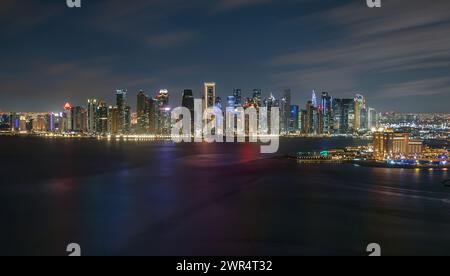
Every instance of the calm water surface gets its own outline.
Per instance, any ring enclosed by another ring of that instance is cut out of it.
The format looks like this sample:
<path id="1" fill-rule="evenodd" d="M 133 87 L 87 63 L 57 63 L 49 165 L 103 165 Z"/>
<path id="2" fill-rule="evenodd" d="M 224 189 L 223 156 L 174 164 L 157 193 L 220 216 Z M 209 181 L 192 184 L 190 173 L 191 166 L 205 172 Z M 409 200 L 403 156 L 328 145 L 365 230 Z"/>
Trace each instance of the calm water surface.
<path id="1" fill-rule="evenodd" d="M 380 243 L 384 255 L 450 255 L 450 188 L 445 188 L 440 181 L 450 178 L 447 171 L 424 171 L 355 167 L 351 165 L 300 165 L 275 155 L 260 155 L 258 145 L 244 144 L 176 144 L 160 142 L 112 142 L 89 140 L 49 140 L 38 138 L 0 137 L 0 221 L 0 255 L 64 255 L 67 244 L 74 242 L 81 244 L 84 255 L 366 255 L 366 246 L 373 242 Z M 291 139 L 282 141 L 279 155 L 301 150 L 319 150 L 367 143 L 348 139 Z"/>

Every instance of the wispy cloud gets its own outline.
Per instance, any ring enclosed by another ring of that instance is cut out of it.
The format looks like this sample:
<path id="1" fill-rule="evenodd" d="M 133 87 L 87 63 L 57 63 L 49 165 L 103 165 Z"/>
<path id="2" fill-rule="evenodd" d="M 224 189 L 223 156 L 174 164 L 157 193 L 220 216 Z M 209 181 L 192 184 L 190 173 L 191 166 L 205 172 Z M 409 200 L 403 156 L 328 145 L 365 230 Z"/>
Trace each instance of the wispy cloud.
<path id="1" fill-rule="evenodd" d="M 449 79 L 442 75 L 450 70 L 450 2 L 442 0 L 435 0 L 432 5 L 419 0 L 412 0 L 407 3 L 403 1 L 386 1 L 382 9 L 369 9 L 363 5 L 356 4 L 344 5 L 335 9 L 313 14 L 299 20 L 290 20 L 291 24 L 303 23 L 307 22 L 313 18 L 317 21 L 323 22 L 327 28 L 337 27 L 343 35 L 332 41 L 319 43 L 314 49 L 308 48 L 280 55 L 270 60 L 269 64 L 281 72 L 274 73 L 273 80 L 283 82 L 292 78 L 292 83 L 308 87 L 326 86 L 340 90 L 367 89 L 364 84 L 370 82 L 373 86 L 368 96 L 374 99 L 397 97 L 413 97 L 427 94 L 432 95 L 450 92 L 445 86 L 449 84 Z"/>
<path id="2" fill-rule="evenodd" d="M 219 0 L 214 2 L 216 3 L 214 5 L 213 3 L 212 11 L 213 13 L 224 12 L 234 10 L 245 7 L 253 6 L 257 5 L 266 4 L 274 1 L 272 0 Z"/>
<path id="3" fill-rule="evenodd" d="M 50 5 L 47 3 L 41 3 L 30 1 L 6 0 L 2 0 L 0 6 L 0 31 L 2 31 L 2 35 L 9 33 L 20 32 L 26 30 L 32 29 L 49 20 L 60 15 L 65 7 L 62 5 Z"/>
<path id="4" fill-rule="evenodd" d="M 405 97 L 422 96 L 433 96 L 437 95 L 446 94 L 450 97 L 450 77 L 445 77 L 441 78 L 431 78 L 413 81 L 392 84 L 384 85 L 379 94 L 377 94 L 376 98 L 387 99 L 392 99 Z"/>
<path id="5" fill-rule="evenodd" d="M 149 45 L 159 48 L 168 47 L 179 47 L 191 42 L 199 36 L 200 35 L 196 32 L 192 31 L 176 31 L 178 32 L 163 33 L 165 34 L 156 35 L 152 36 L 147 39 Z"/>
<path id="6" fill-rule="evenodd" d="M 26 101 L 32 98 L 38 110 L 30 110 L 32 111 L 48 111 L 59 106 L 48 106 L 48 99 L 51 98 L 53 102 L 58 102 L 62 104 L 67 101 L 73 101 L 74 104 L 84 104 L 85 98 L 89 95 L 89 97 L 97 97 L 100 95 L 112 95 L 115 88 L 126 86 L 126 88 L 144 88 L 154 84 L 159 80 L 155 77 L 146 75 L 145 73 L 139 74 L 116 74 L 109 66 L 91 63 L 77 62 L 56 63 L 46 60 L 35 60 L 20 65 L 28 69 L 18 74 L 0 74 L 0 90 L 13 94 L 22 100 Z M 34 97 L 34 93 L 39 93 L 39 97 Z M 33 86 L 28 85 L 33 82 Z M 27 82 L 22 81 L 24 78 Z M 45 108 L 45 110 L 39 108 Z"/>

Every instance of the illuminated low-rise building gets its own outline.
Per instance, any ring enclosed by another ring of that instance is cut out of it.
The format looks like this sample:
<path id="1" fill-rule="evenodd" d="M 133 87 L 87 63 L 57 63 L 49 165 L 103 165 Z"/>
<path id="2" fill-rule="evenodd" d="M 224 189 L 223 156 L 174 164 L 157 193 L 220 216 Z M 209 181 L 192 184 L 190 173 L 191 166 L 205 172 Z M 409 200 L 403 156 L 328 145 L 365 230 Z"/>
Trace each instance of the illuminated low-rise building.
<path id="1" fill-rule="evenodd" d="M 381 160 L 391 157 L 392 158 L 400 156 L 417 156 L 421 154 L 423 150 L 423 142 L 419 140 L 411 140 L 409 133 L 399 133 L 389 130 L 380 129 L 373 131 L 373 146 L 375 158 Z"/>

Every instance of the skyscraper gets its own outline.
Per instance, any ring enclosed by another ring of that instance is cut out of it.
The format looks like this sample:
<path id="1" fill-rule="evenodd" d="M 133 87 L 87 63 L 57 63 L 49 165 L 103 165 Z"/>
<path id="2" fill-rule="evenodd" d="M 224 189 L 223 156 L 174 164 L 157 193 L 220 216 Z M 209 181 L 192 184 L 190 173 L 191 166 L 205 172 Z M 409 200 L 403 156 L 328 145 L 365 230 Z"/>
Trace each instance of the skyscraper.
<path id="1" fill-rule="evenodd" d="M 294 133 L 298 131 L 300 127 L 299 118 L 300 120 L 300 113 L 299 115 L 300 109 L 298 105 L 291 105 L 291 112 L 290 119 L 289 132 Z"/>
<path id="2" fill-rule="evenodd" d="M 51 112 L 52 113 L 49 113 L 45 114 L 45 130 L 48 132 L 55 132 L 56 127 L 55 126 L 55 114 Z M 21 121 L 25 121 L 25 118 L 21 118 Z M 23 129 L 23 127 L 20 128 Z"/>
<path id="3" fill-rule="evenodd" d="M 97 133 L 101 135 L 106 135 L 108 132 L 108 107 L 106 103 L 104 102 L 99 102 L 97 109 Z"/>
<path id="4" fill-rule="evenodd" d="M 125 109 L 125 118 L 124 133 L 127 134 L 130 132 L 131 128 L 131 108 L 130 106 L 126 106 Z"/>
<path id="5" fill-rule="evenodd" d="M 289 132 L 289 126 L 291 111 L 291 90 L 289 89 L 285 89 L 283 95 L 280 105 L 281 112 L 280 110 L 281 116 L 280 129 L 282 134 L 285 134 Z"/>
<path id="6" fill-rule="evenodd" d="M 184 90 L 182 97 L 182 107 L 183 107 L 187 108 L 190 112 L 191 118 L 191 133 L 194 133 L 194 100 L 193 91 L 191 90 Z"/>
<path id="7" fill-rule="evenodd" d="M 42 132 L 46 131 L 46 121 L 45 116 L 41 115 L 38 115 L 37 117 L 33 119 L 32 124 L 32 130 L 35 132 Z M 68 131 L 67 129 L 66 131 Z M 72 131 L 71 129 L 70 131 Z"/>
<path id="8" fill-rule="evenodd" d="M 368 118 L 367 119 L 368 129 L 370 130 L 373 128 L 378 128 L 379 124 L 379 116 L 377 112 L 374 108 L 368 108 L 367 115 Z"/>
<path id="9" fill-rule="evenodd" d="M 137 111 L 138 131 L 140 133 L 148 133 L 149 123 L 148 104 L 148 98 L 146 94 L 142 90 L 138 93 L 137 98 Z"/>
<path id="10" fill-rule="evenodd" d="M 72 107 L 70 103 L 66 103 L 64 107 L 65 123 L 64 131 L 66 132 L 70 132 L 73 131 L 73 126 L 72 111 Z"/>
<path id="11" fill-rule="evenodd" d="M 300 129 L 302 134 L 308 134 L 308 126 L 307 128 L 308 122 L 307 124 L 308 118 L 308 114 L 307 110 L 303 109 L 302 109 L 300 113 L 300 120 L 299 118 L 300 124 Z"/>
<path id="12" fill-rule="evenodd" d="M 234 111 L 236 103 L 235 98 L 234 96 L 227 96 L 226 109 L 227 112 L 231 112 Z"/>
<path id="13" fill-rule="evenodd" d="M 368 130 L 368 110 L 366 108 L 362 108 L 360 111 L 360 130 Z"/>
<path id="14" fill-rule="evenodd" d="M 136 110 L 138 118 L 142 116 L 146 113 L 147 97 L 147 96 L 142 89 L 138 94 L 137 97 L 137 103 Z"/>
<path id="15" fill-rule="evenodd" d="M 334 132 L 337 134 L 353 134 L 354 130 L 355 120 L 355 116 L 354 107 L 355 109 L 354 99 L 334 99 L 333 103 L 334 109 Z"/>
<path id="16" fill-rule="evenodd" d="M 312 106 L 316 108 L 318 107 L 317 97 L 314 89 L 312 92 Z"/>
<path id="17" fill-rule="evenodd" d="M 157 97 L 156 104 L 158 108 L 157 109 L 157 130 L 158 134 L 160 134 L 165 135 L 170 134 L 171 126 L 171 109 L 169 106 L 169 101 L 170 97 L 169 92 L 167 89 L 161 89 Z"/>
<path id="18" fill-rule="evenodd" d="M 116 106 L 111 106 L 109 107 L 108 116 L 108 126 L 109 132 L 111 135 L 115 135 L 119 134 L 120 116 L 119 108 Z"/>
<path id="19" fill-rule="evenodd" d="M 73 123 L 72 130 L 75 132 L 85 132 L 87 129 L 87 114 L 86 110 L 82 107 L 78 106 L 72 108 L 72 115 L 71 113 Z"/>
<path id="20" fill-rule="evenodd" d="M 217 96 L 215 100 L 215 105 L 213 105 L 221 110 L 222 110 L 222 98 L 219 96 Z"/>
<path id="21" fill-rule="evenodd" d="M 164 108 L 169 106 L 170 96 L 169 91 L 166 89 L 161 89 L 158 94 L 157 99 L 159 104 L 161 108 Z"/>
<path id="22" fill-rule="evenodd" d="M 147 103 L 147 109 L 149 121 L 149 127 L 148 132 L 151 134 L 156 134 L 156 124 L 158 116 L 157 111 L 158 109 L 157 104 L 157 100 L 152 98 L 148 98 Z"/>
<path id="23" fill-rule="evenodd" d="M 125 134 L 126 124 L 126 117 L 127 97 L 127 90 L 117 90 L 116 93 L 116 104 L 118 111 L 119 116 L 118 125 L 118 132 L 123 134 L 124 132 Z"/>
<path id="24" fill-rule="evenodd" d="M 361 117 L 361 111 L 366 108 L 365 104 L 366 104 L 364 96 L 358 94 L 355 96 L 354 103 L 354 131 L 358 131 L 358 130 L 362 129 L 362 123 L 363 121 Z"/>
<path id="25" fill-rule="evenodd" d="M 243 103 L 242 102 L 242 90 L 240 89 L 234 89 L 233 95 L 235 100 L 235 107 L 241 107 Z"/>
<path id="26" fill-rule="evenodd" d="M 312 101 L 308 101 L 306 105 L 306 109 L 305 128 L 305 134 L 314 134 L 314 122 L 315 112 L 315 108 Z"/>
<path id="27" fill-rule="evenodd" d="M 96 125 L 97 119 L 97 110 L 98 104 L 97 99 L 88 99 L 87 108 L 87 130 L 89 134 L 95 134 L 97 131 L 97 123 Z"/>
<path id="28" fill-rule="evenodd" d="M 215 103 L 216 95 L 216 84 L 214 83 L 205 83 L 204 86 L 204 110 L 214 107 Z"/>
<path id="29" fill-rule="evenodd" d="M 182 100 L 182 107 L 188 108 L 191 113 L 191 118 L 193 118 L 194 110 L 194 100 L 193 91 L 191 90 L 185 90 L 183 91 Z"/>
<path id="30" fill-rule="evenodd" d="M 11 113 L 10 116 L 10 124 L 12 131 L 19 131 L 20 129 L 20 114 L 16 113 Z"/>
<path id="31" fill-rule="evenodd" d="M 257 108 L 261 107 L 262 101 L 261 103 L 262 99 L 261 100 L 262 96 L 262 90 L 260 89 L 254 89 L 253 92 L 253 103 L 256 108 Z"/>
<path id="32" fill-rule="evenodd" d="M 272 129 L 271 127 L 272 125 L 271 120 L 271 116 L 272 108 L 275 107 L 279 107 L 279 103 L 272 93 L 271 93 L 269 97 L 270 98 L 265 99 L 263 104 L 266 108 L 267 106 L 267 118 L 268 128 L 268 132 L 272 133 Z M 275 133 L 278 134 L 280 133 Z"/>
<path id="33" fill-rule="evenodd" d="M 322 133 L 327 134 L 332 134 L 333 130 L 333 102 L 332 98 L 327 91 L 322 93 L 321 103 L 320 107 L 322 116 L 322 124 L 323 126 Z"/>
<path id="34" fill-rule="evenodd" d="M 10 123 L 10 119 L 8 114 L 1 114 L 0 117 L 0 131 L 10 131 L 11 129 Z"/>

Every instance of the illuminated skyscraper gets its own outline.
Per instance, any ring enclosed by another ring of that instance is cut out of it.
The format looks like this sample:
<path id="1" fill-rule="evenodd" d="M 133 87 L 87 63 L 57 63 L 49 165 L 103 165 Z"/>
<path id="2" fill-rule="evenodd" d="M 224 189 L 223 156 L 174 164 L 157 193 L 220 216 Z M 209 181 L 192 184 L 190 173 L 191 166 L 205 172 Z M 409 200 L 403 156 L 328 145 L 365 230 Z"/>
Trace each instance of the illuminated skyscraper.
<path id="1" fill-rule="evenodd" d="M 300 113 L 300 109 L 298 105 L 292 105 L 291 108 L 290 123 L 289 128 L 289 132 L 293 133 L 297 132 L 300 128 L 300 121 L 299 123 L 300 116 L 299 111 Z"/>
<path id="2" fill-rule="evenodd" d="M 10 131 L 11 129 L 10 123 L 10 118 L 8 114 L 0 114 L 0 131 Z"/>
<path id="3" fill-rule="evenodd" d="M 308 134 L 308 114 L 307 110 L 303 109 L 302 109 L 299 115 L 300 115 L 300 120 L 299 118 L 300 126 L 300 130 L 302 134 Z"/>
<path id="4" fill-rule="evenodd" d="M 104 102 L 99 102 L 97 109 L 97 116 L 96 114 L 97 122 L 97 133 L 101 135 L 105 135 L 108 134 L 108 107 L 106 103 Z"/>
<path id="5" fill-rule="evenodd" d="M 311 102 L 313 107 L 317 108 L 318 106 L 317 97 L 314 89 L 312 92 L 312 102 Z"/>
<path id="6" fill-rule="evenodd" d="M 370 130 L 373 128 L 378 128 L 379 126 L 379 116 L 377 112 L 374 108 L 368 108 L 367 115 L 368 118 L 367 119 L 368 129 Z"/>
<path id="7" fill-rule="evenodd" d="M 362 123 L 363 121 L 361 117 L 361 111 L 366 108 L 366 104 L 364 96 L 358 94 L 355 96 L 354 103 L 354 128 L 353 126 L 354 131 L 358 131 L 358 130 L 362 129 Z"/>
<path id="8" fill-rule="evenodd" d="M 17 130 L 22 133 L 27 131 L 26 126 L 26 115 L 25 117 L 22 113 L 19 117 L 18 126 L 19 126 Z"/>
<path id="9" fill-rule="evenodd" d="M 271 120 L 271 116 L 272 108 L 275 107 L 279 107 L 279 101 L 275 98 L 273 94 L 271 93 L 269 97 L 270 98 L 265 99 L 263 103 L 264 106 L 267 107 L 267 116 L 268 130 L 271 134 L 272 129 L 271 128 L 272 125 Z M 278 134 L 280 133 L 275 133 Z"/>
<path id="10" fill-rule="evenodd" d="M 170 97 L 169 92 L 167 89 L 161 89 L 158 94 L 157 98 L 160 108 L 164 108 L 169 106 L 169 101 Z"/>
<path id="11" fill-rule="evenodd" d="M 88 133 L 93 134 L 95 134 L 97 131 L 97 123 L 96 125 L 97 119 L 97 110 L 98 104 L 97 99 L 88 99 L 87 108 L 87 129 Z"/>
<path id="12" fill-rule="evenodd" d="M 159 134 L 165 135 L 170 134 L 171 118 L 170 114 L 171 108 L 169 107 L 169 103 L 170 95 L 168 90 L 166 89 L 161 89 L 159 92 L 155 102 L 157 108 L 156 109 L 156 132 Z"/>
<path id="13" fill-rule="evenodd" d="M 355 113 L 354 112 L 355 105 L 353 99 L 333 99 L 334 114 L 333 118 L 334 117 L 333 121 L 334 127 L 334 133 L 339 134 L 353 134 L 354 130 Z"/>
<path id="14" fill-rule="evenodd" d="M 281 116 L 280 121 L 280 129 L 282 134 L 285 134 L 289 132 L 289 125 L 291 113 L 291 91 L 290 89 L 286 89 L 283 94 L 283 96 L 280 103 L 280 112 Z"/>
<path id="15" fill-rule="evenodd" d="M 227 112 L 232 112 L 235 108 L 236 103 L 235 98 L 234 96 L 227 96 L 226 109 Z"/>
<path id="16" fill-rule="evenodd" d="M 55 114 L 53 113 L 47 113 L 49 114 L 45 114 L 45 130 L 48 132 L 55 132 Z M 21 119 L 24 121 L 25 119 L 26 118 Z"/>
<path id="17" fill-rule="evenodd" d="M 46 120 L 45 116 L 41 115 L 37 115 L 33 120 L 32 123 L 32 130 L 35 132 L 42 132 L 46 131 Z"/>
<path id="18" fill-rule="evenodd" d="M 120 117 L 120 113 L 118 107 L 114 106 L 110 106 L 109 108 L 108 115 L 108 125 L 109 133 L 113 135 L 115 135 L 119 134 Z"/>
<path id="19" fill-rule="evenodd" d="M 216 95 L 216 84 L 214 83 L 205 83 L 204 86 L 204 110 L 214 107 L 215 103 Z"/>
<path id="20" fill-rule="evenodd" d="M 360 130 L 368 130 L 368 109 L 364 108 L 360 110 Z"/>
<path id="21" fill-rule="evenodd" d="M 118 132 L 122 134 L 126 132 L 127 116 L 126 112 L 127 104 L 127 90 L 117 90 L 116 93 L 116 105 L 119 113 Z"/>
<path id="22" fill-rule="evenodd" d="M 127 134 L 130 132 L 131 128 L 131 119 L 132 115 L 131 112 L 131 108 L 130 106 L 126 106 L 125 109 L 125 118 L 124 133 Z"/>
<path id="23" fill-rule="evenodd" d="M 72 108 L 72 113 L 73 129 L 71 129 L 75 132 L 85 132 L 87 128 L 87 114 L 86 110 L 82 107 L 78 106 Z"/>
<path id="24" fill-rule="evenodd" d="M 10 116 L 10 122 L 11 130 L 14 131 L 19 131 L 20 129 L 20 114 L 16 113 L 11 113 Z"/>
<path id="25" fill-rule="evenodd" d="M 156 127 L 158 115 L 157 109 L 158 111 L 159 109 L 157 105 L 157 100 L 152 98 L 148 98 L 147 105 L 147 109 L 149 121 L 149 128 L 148 132 L 153 135 L 157 133 L 157 125 Z"/>
<path id="26" fill-rule="evenodd" d="M 70 103 L 66 103 L 64 107 L 65 123 L 64 131 L 66 132 L 70 132 L 73 131 L 73 126 L 72 109 L 72 105 L 71 107 Z"/>
<path id="27" fill-rule="evenodd" d="M 333 100 L 331 96 L 330 96 L 328 92 L 323 92 L 322 95 L 320 108 L 321 110 L 322 123 L 323 127 L 322 129 L 322 133 L 327 134 L 332 134 L 333 130 Z"/>
<path id="28" fill-rule="evenodd" d="M 233 95 L 235 100 L 235 107 L 241 107 L 243 105 L 242 100 L 242 90 L 240 89 L 234 89 Z"/>
<path id="29" fill-rule="evenodd" d="M 171 108 L 167 106 L 168 107 L 162 108 L 159 111 L 159 134 L 165 135 L 169 135 L 171 132 Z"/>
<path id="30" fill-rule="evenodd" d="M 138 93 L 137 98 L 137 116 L 138 132 L 141 133 L 147 133 L 149 128 L 149 123 L 148 102 L 148 98 L 146 94 L 142 90 Z"/>
<path id="31" fill-rule="evenodd" d="M 260 107 L 261 107 L 262 103 L 262 90 L 260 89 L 254 89 L 253 92 L 253 103 L 257 108 Z"/>
<path id="32" fill-rule="evenodd" d="M 316 109 L 314 106 L 312 101 L 308 101 L 306 107 L 305 129 L 305 134 L 314 134 L 315 132 L 315 128 L 314 130 L 315 124 L 316 110 Z"/>
<path id="33" fill-rule="evenodd" d="M 215 100 L 215 107 L 217 107 L 222 110 L 222 98 L 218 96 L 217 96 Z"/>

